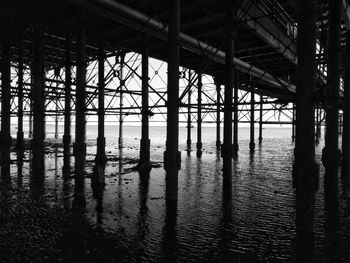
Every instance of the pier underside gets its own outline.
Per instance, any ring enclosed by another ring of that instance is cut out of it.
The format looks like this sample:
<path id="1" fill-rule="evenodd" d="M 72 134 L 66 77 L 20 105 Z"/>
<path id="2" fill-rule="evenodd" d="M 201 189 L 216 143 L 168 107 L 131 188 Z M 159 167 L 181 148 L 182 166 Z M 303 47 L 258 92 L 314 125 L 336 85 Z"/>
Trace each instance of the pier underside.
<path id="1" fill-rule="evenodd" d="M 178 208 L 184 185 L 180 177 L 184 170 L 184 163 L 191 164 L 191 153 L 198 163 L 197 176 L 201 174 L 201 159 L 205 164 L 208 152 L 206 128 L 213 128 L 216 159 L 215 174 L 223 178 L 220 182 L 225 209 L 230 206 L 237 179 L 239 160 L 248 154 L 253 165 L 255 157 L 266 147 L 264 130 L 279 125 L 290 130 L 293 151 L 287 158 L 290 169 L 281 176 L 289 178 L 295 201 L 294 219 L 296 239 L 312 246 L 315 232 L 315 204 L 320 186 L 323 190 L 326 212 L 339 205 L 339 176 L 344 186 L 350 181 L 350 122 L 349 105 L 350 9 L 348 1 L 238 0 L 213 1 L 209 0 L 184 1 L 178 0 L 159 1 L 155 0 L 54 0 L 50 1 L 6 0 L 0 2 L 1 100 L 1 114 L 0 161 L 3 186 L 9 177 L 14 159 L 23 166 L 23 159 L 30 162 L 30 187 L 42 189 L 45 179 L 48 149 L 55 145 L 63 148 L 62 176 L 64 185 L 74 178 L 74 199 L 71 208 L 78 210 L 86 205 L 86 177 L 90 177 L 94 196 L 102 207 L 104 189 L 110 189 L 111 161 L 119 160 L 119 175 L 123 174 L 123 153 L 129 146 L 127 126 L 141 126 L 137 159 L 129 171 L 138 171 L 140 175 L 140 205 L 146 207 L 149 180 L 152 169 L 165 169 L 164 188 L 167 235 L 165 249 L 171 249 L 176 230 L 176 218 L 181 212 Z M 161 154 L 155 152 L 151 139 L 155 136 L 151 128 L 156 126 L 164 127 L 165 139 Z M 91 159 L 91 141 L 87 141 L 90 125 L 97 124 L 97 128 L 94 158 Z M 106 141 L 108 127 L 114 127 L 119 141 L 112 150 Z M 297 254 L 305 261 L 314 256 L 310 251 L 297 248 Z M 247 143 L 239 139 L 241 127 L 247 129 Z M 49 139 L 50 127 L 54 127 L 54 140 Z M 166 251 L 166 256 L 175 255 L 177 251 Z M 187 174 L 193 173 L 194 169 L 187 169 Z M 142 188 L 147 193 L 142 196 Z"/>

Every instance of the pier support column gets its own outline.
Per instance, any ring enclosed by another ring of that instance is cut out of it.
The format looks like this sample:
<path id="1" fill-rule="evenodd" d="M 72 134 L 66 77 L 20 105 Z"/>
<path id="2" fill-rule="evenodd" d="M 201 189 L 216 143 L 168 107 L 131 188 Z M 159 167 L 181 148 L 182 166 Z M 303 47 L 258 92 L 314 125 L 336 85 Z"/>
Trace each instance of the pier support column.
<path id="1" fill-rule="evenodd" d="M 18 67 L 18 114 L 17 112 L 18 122 L 17 141 L 16 146 L 17 150 L 22 150 L 24 146 L 24 142 L 23 121 L 23 98 L 24 100 L 23 91 L 23 77 L 24 73 L 23 56 L 23 45 L 22 34 L 21 32 L 21 37 L 19 41 L 19 46 Z"/>
<path id="2" fill-rule="evenodd" d="M 197 112 L 197 139 L 196 150 L 197 148 L 196 155 L 197 157 L 201 157 L 202 153 L 202 75 L 199 71 L 198 74 L 198 82 L 197 86 L 198 90 L 198 102 L 197 107 L 198 105 Z"/>
<path id="3" fill-rule="evenodd" d="M 105 149 L 104 122 L 105 115 L 104 112 L 105 109 L 104 104 L 104 97 L 105 79 L 104 72 L 105 68 L 104 65 L 105 59 L 104 46 L 102 42 L 100 40 L 98 50 L 98 126 L 97 149 L 97 153 L 95 159 L 95 161 L 96 165 L 100 166 L 104 166 L 107 160 L 106 159 Z"/>
<path id="4" fill-rule="evenodd" d="M 293 103 L 292 110 L 292 140 L 294 143 L 295 139 L 295 134 L 296 126 L 295 128 L 296 124 L 295 126 L 296 122 L 296 111 L 295 113 L 296 108 L 295 103 Z"/>
<path id="5" fill-rule="evenodd" d="M 150 160 L 150 150 L 149 127 L 149 89 L 148 85 L 149 77 L 149 37 L 145 34 L 145 43 L 143 44 L 142 57 L 142 131 L 140 145 L 140 160 L 138 165 L 140 170 L 143 174 L 148 174 L 152 167 Z"/>
<path id="6" fill-rule="evenodd" d="M 125 84 L 124 75 L 124 69 L 125 57 L 125 53 L 122 53 L 120 56 L 120 77 L 119 75 L 120 81 L 120 102 L 119 123 L 119 132 L 118 145 L 119 149 L 122 149 L 123 147 L 123 105 L 123 88 Z"/>
<path id="7" fill-rule="evenodd" d="M 86 147 L 86 143 L 85 139 L 86 133 L 86 107 L 85 103 L 86 83 L 86 49 L 85 47 L 86 43 L 86 39 L 85 26 L 81 24 L 79 28 L 77 44 L 76 83 L 76 122 L 74 150 L 75 162 L 75 166 L 76 176 L 83 176 L 84 166 L 85 168 Z"/>
<path id="8" fill-rule="evenodd" d="M 179 121 L 179 43 L 180 21 L 180 0 L 171 0 L 169 4 L 169 22 L 168 49 L 168 84 L 167 117 L 167 133 L 166 150 L 164 153 L 164 167 L 166 171 L 166 200 L 171 203 L 177 202 L 178 176 L 178 171 L 181 167 L 181 154 L 178 149 Z"/>
<path id="9" fill-rule="evenodd" d="M 233 114 L 234 112 L 233 121 L 233 153 L 236 158 L 238 155 L 239 148 L 238 139 L 238 120 L 239 122 L 238 113 L 238 104 L 239 100 L 238 93 L 238 86 L 239 86 L 237 82 L 237 72 L 235 69 L 234 77 L 235 75 L 234 94 Z"/>
<path id="10" fill-rule="evenodd" d="M 259 144 L 263 143 L 262 142 L 263 136 L 262 138 L 263 122 L 263 95 L 261 91 L 260 96 L 260 102 L 259 119 L 259 134 L 258 141 L 259 139 Z"/>
<path id="11" fill-rule="evenodd" d="M 254 85 L 251 83 L 250 82 L 251 87 L 251 91 L 250 110 L 250 139 L 249 148 L 251 152 L 255 151 L 255 113 L 255 100 L 254 95 L 255 97 Z"/>
<path id="12" fill-rule="evenodd" d="M 11 115 L 10 111 L 11 93 L 11 42 L 9 34 L 4 34 L 1 38 L 2 42 L 1 67 L 1 80 L 2 84 L 1 105 L 1 135 L 0 139 L 1 155 L 0 153 L 1 158 L 0 160 L 2 165 L 9 165 L 10 161 L 10 155 L 12 139 L 11 136 Z"/>
<path id="13" fill-rule="evenodd" d="M 316 70 L 315 63 L 316 31 L 316 0 L 300 1 L 299 7 L 298 38 L 297 42 L 298 52 L 297 79 L 296 102 L 296 144 L 294 170 L 293 173 L 294 184 L 296 188 L 296 225 L 298 234 L 313 234 L 313 228 L 315 191 L 317 190 L 318 176 L 318 168 L 315 162 L 315 118 L 314 118 L 315 104 Z"/>
<path id="14" fill-rule="evenodd" d="M 44 149 L 45 127 L 45 104 L 44 81 L 44 33 L 42 24 L 36 24 L 34 32 L 34 52 L 33 75 L 34 80 L 33 85 L 33 137 L 32 141 L 33 163 L 33 171 L 41 171 L 44 167 L 44 154 L 43 156 Z"/>
<path id="15" fill-rule="evenodd" d="M 189 88 L 188 95 L 188 108 L 187 125 L 187 147 L 188 153 L 190 153 L 191 147 L 191 142 L 192 144 L 191 137 L 191 128 L 192 124 L 191 117 L 191 98 L 192 94 L 191 85 L 192 85 L 191 80 L 191 70 L 189 70 L 188 73 L 188 84 Z"/>
<path id="16" fill-rule="evenodd" d="M 190 150 L 191 150 L 191 128 L 192 124 L 191 117 L 191 99 L 192 93 L 191 88 L 188 92 L 188 108 L 187 125 L 187 149 Z M 191 85 L 190 83 L 189 85 Z"/>
<path id="17" fill-rule="evenodd" d="M 71 69 L 72 65 L 71 58 L 71 37 L 70 33 L 66 33 L 65 50 L 65 97 L 64 120 L 64 133 L 63 137 L 64 151 L 64 161 L 63 170 L 67 173 L 70 169 L 70 154 L 71 132 L 71 92 L 72 78 Z"/>
<path id="18" fill-rule="evenodd" d="M 56 93 L 55 108 L 55 129 L 54 138 L 57 140 L 59 136 L 58 125 L 59 115 L 58 110 L 59 112 L 58 100 L 59 102 L 59 97 L 58 93 Z M 56 88 L 60 87 L 58 82 L 60 78 L 60 68 L 58 67 L 57 66 L 54 70 L 54 76 L 57 82 L 56 83 Z"/>
<path id="19" fill-rule="evenodd" d="M 346 49 L 345 60 L 346 66 L 345 64 L 344 81 L 344 99 L 343 120 L 343 124 L 342 145 L 342 177 L 349 179 L 350 177 L 350 67 L 348 66 L 350 62 L 350 34 L 349 30 L 346 34 Z"/>
<path id="20" fill-rule="evenodd" d="M 226 20 L 226 26 L 225 30 L 226 38 L 226 45 L 225 68 L 225 75 L 226 79 L 224 95 L 224 132 L 222 149 L 223 165 L 223 172 L 224 186 L 231 182 L 232 172 L 232 159 L 233 155 L 232 134 L 232 112 L 233 110 L 232 103 L 234 80 L 234 67 L 233 63 L 234 55 L 234 25 L 233 21 L 235 18 L 235 12 L 232 1 L 227 0 L 226 3 L 227 7 Z"/>
<path id="21" fill-rule="evenodd" d="M 220 150 L 221 145 L 220 134 L 221 134 L 220 129 L 221 119 L 220 112 L 221 108 L 220 101 L 221 97 L 220 95 L 221 85 L 220 83 L 216 81 L 215 83 L 216 87 L 217 96 L 216 101 L 216 146 L 217 150 Z"/>
<path id="22" fill-rule="evenodd" d="M 338 147 L 338 107 L 337 103 L 339 95 L 340 79 L 340 46 L 341 4 L 341 0 L 334 0 L 329 3 L 329 16 L 328 20 L 329 30 L 328 56 L 327 75 L 327 82 L 326 99 L 327 103 L 326 114 L 326 122 L 325 145 L 322 154 L 322 161 L 326 171 L 325 181 L 330 184 L 336 187 L 337 183 L 337 175 L 340 153 Z"/>

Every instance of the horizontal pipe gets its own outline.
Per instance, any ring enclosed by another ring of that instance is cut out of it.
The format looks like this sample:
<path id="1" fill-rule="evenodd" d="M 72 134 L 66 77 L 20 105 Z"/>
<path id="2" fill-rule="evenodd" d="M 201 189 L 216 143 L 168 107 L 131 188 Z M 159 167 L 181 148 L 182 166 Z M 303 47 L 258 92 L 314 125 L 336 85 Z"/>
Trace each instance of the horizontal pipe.
<path id="1" fill-rule="evenodd" d="M 67 1 L 77 5 L 82 6 L 103 16 L 121 23 L 140 31 L 144 32 L 160 39 L 167 40 L 168 36 L 168 27 L 167 25 L 152 18 L 128 6 L 113 0 L 67 0 Z M 183 48 L 200 55 L 206 55 L 213 58 L 211 59 L 214 61 L 221 64 L 225 64 L 225 53 L 222 51 L 199 40 L 184 33 L 180 33 L 180 42 Z M 257 78 L 271 86 L 282 89 L 287 88 L 290 92 L 295 93 L 295 86 L 281 79 L 278 80 L 270 74 L 235 57 L 233 62 L 237 70 Z"/>

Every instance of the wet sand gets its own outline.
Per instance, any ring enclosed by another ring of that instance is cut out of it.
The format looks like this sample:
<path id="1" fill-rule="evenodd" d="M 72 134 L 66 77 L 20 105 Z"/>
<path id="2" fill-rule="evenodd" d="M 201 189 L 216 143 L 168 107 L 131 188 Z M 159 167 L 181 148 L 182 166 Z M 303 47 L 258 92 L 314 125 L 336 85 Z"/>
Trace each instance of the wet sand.
<path id="1" fill-rule="evenodd" d="M 107 156 L 109 160 L 105 169 L 106 185 L 102 192 L 91 188 L 95 149 L 93 141 L 89 141 L 84 183 L 77 187 L 74 178 L 74 157 L 69 175 L 63 173 L 63 150 L 60 144 L 56 144 L 51 140 L 46 148 L 44 178 L 43 182 L 33 182 L 33 176 L 30 172 L 30 150 L 25 150 L 23 163 L 14 151 L 11 157 L 13 161 L 8 171 L 2 166 L 0 190 L 0 262 L 77 262 L 83 260 L 90 262 L 252 262 L 260 261 L 285 262 L 295 261 L 302 247 L 308 247 L 307 251 L 316 262 L 339 261 L 347 262 L 350 258 L 350 190 L 343 181 L 339 180 L 339 203 L 325 204 L 323 186 L 323 168 L 320 174 L 320 188 L 316 195 L 315 224 L 315 239 L 297 239 L 295 232 L 295 195 L 292 183 L 293 144 L 290 138 L 264 139 L 263 145 L 250 155 L 247 140 L 240 141 L 240 154 L 234 165 L 231 188 L 224 188 L 222 184 L 222 162 L 212 143 L 204 144 L 205 150 L 201 159 L 196 158 L 193 151 L 189 157 L 182 144 L 182 168 L 179 174 L 178 204 L 174 207 L 167 206 L 165 200 L 165 173 L 161 165 L 163 150 L 158 144 L 151 148 L 151 157 L 155 166 L 149 175 L 140 174 L 132 168 L 137 164 L 138 142 L 130 143 L 120 152 L 113 143 L 107 145 Z M 318 162 L 323 145 L 317 147 Z"/>

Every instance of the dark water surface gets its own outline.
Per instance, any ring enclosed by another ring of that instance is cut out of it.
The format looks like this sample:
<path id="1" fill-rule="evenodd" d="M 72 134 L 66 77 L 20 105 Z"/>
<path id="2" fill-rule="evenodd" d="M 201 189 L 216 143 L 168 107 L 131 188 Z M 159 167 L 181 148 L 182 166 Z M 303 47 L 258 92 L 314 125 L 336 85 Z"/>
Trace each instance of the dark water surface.
<path id="1" fill-rule="evenodd" d="M 118 152 L 116 140 L 110 139 L 107 146 L 108 163 L 105 171 L 106 186 L 103 192 L 93 191 L 90 178 L 93 172 L 95 148 L 95 141 L 89 141 L 85 178 L 82 185 L 75 184 L 73 167 L 69 178 L 63 175 L 63 149 L 50 144 L 46 151 L 44 180 L 34 180 L 39 175 L 30 173 L 30 151 L 25 151 L 23 163 L 15 151 L 12 155 L 13 162 L 8 171 L 3 166 L 1 170 L 0 203 L 0 262 L 52 262 L 57 261 L 82 262 L 144 262 L 284 262 L 297 261 L 297 251 L 306 251 L 313 256 L 315 262 L 350 262 L 350 190 L 343 181 L 339 180 L 339 202 L 324 203 L 323 177 L 324 171 L 321 165 L 320 187 L 316 195 L 315 222 L 315 238 L 297 240 L 295 232 L 295 194 L 292 183 L 293 144 L 288 130 L 267 130 L 262 146 L 257 146 L 256 152 L 250 155 L 246 138 L 240 139 L 240 151 L 238 159 L 233 161 L 232 187 L 224 189 L 222 179 L 222 161 L 214 147 L 214 140 L 204 144 L 203 158 L 197 159 L 193 151 L 189 157 L 182 143 L 182 168 L 179 173 L 178 205 L 165 205 L 165 173 L 160 163 L 164 149 L 159 139 L 152 143 L 151 158 L 158 167 L 152 169 L 149 177 L 131 169 L 137 162 L 139 140 L 132 135 L 125 139 L 125 147 L 122 152 Z M 316 147 L 318 163 L 323 144 Z"/>

